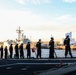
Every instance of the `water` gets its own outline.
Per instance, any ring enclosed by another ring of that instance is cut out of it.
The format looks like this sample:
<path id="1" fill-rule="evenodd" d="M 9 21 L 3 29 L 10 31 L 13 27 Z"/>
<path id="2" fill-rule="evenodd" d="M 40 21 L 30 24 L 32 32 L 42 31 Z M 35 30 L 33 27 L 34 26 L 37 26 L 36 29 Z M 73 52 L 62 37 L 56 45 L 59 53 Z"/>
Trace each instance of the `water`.
<path id="1" fill-rule="evenodd" d="M 41 52 L 42 58 L 49 58 L 49 49 L 42 49 L 42 54 Z M 65 57 L 65 50 L 55 50 L 57 57 Z M 32 57 L 36 58 L 37 50 L 35 50 L 34 54 L 31 50 L 31 57 Z M 76 51 L 74 50 L 72 50 L 72 53 L 73 57 L 76 57 Z M 27 58 L 27 50 L 24 50 L 24 58 Z M 14 49 L 13 52 L 13 56 L 14 58 L 15 51 Z M 68 57 L 70 57 L 69 52 L 67 56 Z M 9 52 L 8 50 L 8 54 L 9 56 Z M 1 53 L 1 52 L 0 51 L 0 53 Z M 55 55 L 54 54 L 54 56 L 55 56 Z"/>
<path id="2" fill-rule="evenodd" d="M 41 52 L 42 58 L 49 58 L 49 49 L 42 49 L 42 54 Z M 65 57 L 65 50 L 55 50 L 57 57 Z M 76 51 L 72 50 L 72 53 L 73 57 L 76 57 Z M 34 57 L 36 57 L 34 52 L 33 54 L 32 52 L 31 56 Z M 68 57 L 70 57 L 69 52 L 67 56 Z M 56 57 L 55 54 L 54 56 Z M 36 53 L 37 53 L 37 52 L 36 51 Z"/>

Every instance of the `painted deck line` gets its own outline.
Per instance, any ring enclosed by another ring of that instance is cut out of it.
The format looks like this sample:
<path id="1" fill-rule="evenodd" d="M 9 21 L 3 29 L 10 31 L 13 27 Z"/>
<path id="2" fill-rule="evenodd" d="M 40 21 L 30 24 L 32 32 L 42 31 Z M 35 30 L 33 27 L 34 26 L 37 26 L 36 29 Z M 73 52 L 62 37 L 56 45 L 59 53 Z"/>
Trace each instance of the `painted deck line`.
<path id="1" fill-rule="evenodd" d="M 14 63 L 12 64 L 0 65 L 0 67 L 5 67 L 10 66 L 23 65 L 56 65 L 61 63 Z M 70 64 L 74 64 L 72 63 L 63 63 L 63 65 Z"/>
<path id="2" fill-rule="evenodd" d="M 8 67 L 5 69 L 9 70 L 13 68 L 12 67 Z"/>
<path id="3" fill-rule="evenodd" d="M 28 69 L 27 68 L 23 68 L 20 70 L 24 71 Z"/>

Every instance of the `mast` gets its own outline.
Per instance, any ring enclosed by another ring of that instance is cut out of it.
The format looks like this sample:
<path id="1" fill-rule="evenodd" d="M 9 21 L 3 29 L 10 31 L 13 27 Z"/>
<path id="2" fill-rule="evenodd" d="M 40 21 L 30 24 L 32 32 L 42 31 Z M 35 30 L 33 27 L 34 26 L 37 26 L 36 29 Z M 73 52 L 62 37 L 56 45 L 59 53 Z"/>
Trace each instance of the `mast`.
<path id="1" fill-rule="evenodd" d="M 20 29 L 20 27 L 19 25 L 19 29 L 16 30 L 16 31 L 18 34 L 18 39 L 20 42 L 21 38 L 21 33 L 24 31 Z"/>

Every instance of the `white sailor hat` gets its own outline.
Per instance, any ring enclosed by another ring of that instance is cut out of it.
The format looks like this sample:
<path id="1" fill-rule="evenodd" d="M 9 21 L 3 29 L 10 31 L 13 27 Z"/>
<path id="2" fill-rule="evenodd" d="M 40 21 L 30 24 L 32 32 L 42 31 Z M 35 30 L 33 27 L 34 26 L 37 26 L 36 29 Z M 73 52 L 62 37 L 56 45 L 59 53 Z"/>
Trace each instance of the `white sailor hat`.
<path id="1" fill-rule="evenodd" d="M 53 38 L 54 39 L 53 35 L 52 37 L 51 35 L 51 40 Z"/>
<path id="2" fill-rule="evenodd" d="M 15 43 L 18 44 L 18 42 Z"/>

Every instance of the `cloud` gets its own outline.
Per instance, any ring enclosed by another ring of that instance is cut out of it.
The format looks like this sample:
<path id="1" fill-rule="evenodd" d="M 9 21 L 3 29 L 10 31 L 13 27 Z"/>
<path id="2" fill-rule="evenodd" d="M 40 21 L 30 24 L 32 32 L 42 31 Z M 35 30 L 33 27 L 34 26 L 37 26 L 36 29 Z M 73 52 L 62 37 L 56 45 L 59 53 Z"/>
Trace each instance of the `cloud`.
<path id="1" fill-rule="evenodd" d="M 31 0 L 34 4 L 35 4 L 47 3 L 45 4 L 50 3 L 50 0 Z"/>
<path id="2" fill-rule="evenodd" d="M 70 17 L 72 16 L 68 15 L 62 15 L 58 17 L 57 18 L 57 19 L 62 21 L 66 21 L 70 20 Z"/>
<path id="3" fill-rule="evenodd" d="M 21 4 L 25 4 L 25 1 L 23 0 L 16 0 L 17 2 L 17 3 Z"/>
<path id="4" fill-rule="evenodd" d="M 71 23 L 75 23 L 76 21 L 76 17 L 71 16 L 73 15 L 68 14 L 66 15 L 62 15 L 56 18 L 58 21 L 68 23 L 68 24 Z"/>
<path id="5" fill-rule="evenodd" d="M 37 21 L 38 22 L 41 23 L 41 17 L 40 16 L 35 14 L 35 13 L 30 12 L 32 11 L 24 10 L 23 11 L 17 10 L 1 10 L 0 13 L 0 21 L 1 19 L 0 26 L 1 24 L 5 25 L 6 24 L 8 26 L 13 25 L 11 26 L 15 25 L 13 26 L 18 25 L 26 25 L 24 26 L 31 25 L 35 25 Z M 5 22 L 4 23 L 4 21 L 5 21 Z"/>
<path id="6" fill-rule="evenodd" d="M 45 4 L 50 3 L 51 0 L 16 0 L 17 3 L 21 4 L 25 4 L 29 2 L 30 3 L 38 5 L 37 4 L 45 3 L 47 3 Z"/>
<path id="7" fill-rule="evenodd" d="M 44 0 L 46 4 L 47 3 L 50 3 L 51 0 Z"/>
<path id="8" fill-rule="evenodd" d="M 43 17 L 41 13 L 41 15 L 35 14 L 35 13 L 28 10 L 21 10 L 23 11 L 19 10 L 0 10 L 0 26 L 1 24 L 0 30 L 2 30 L 1 32 L 5 32 L 3 30 L 7 30 L 8 33 L 10 31 L 12 34 L 11 28 L 12 30 L 12 26 L 15 31 L 16 27 L 20 26 L 24 28 L 21 29 L 26 30 L 27 30 L 30 31 L 28 30 L 35 31 L 44 31 L 48 30 L 49 32 L 50 28 L 52 30 L 57 27 L 54 25 L 56 25 L 58 24 L 54 21 L 53 21 L 50 19 Z M 6 24 L 6 28 L 5 26 Z"/>
<path id="9" fill-rule="evenodd" d="M 71 3 L 76 2 L 76 0 L 62 0 L 65 2 Z"/>
<path id="10" fill-rule="evenodd" d="M 35 4 L 40 4 L 42 2 L 39 0 L 32 0 L 32 3 Z"/>

